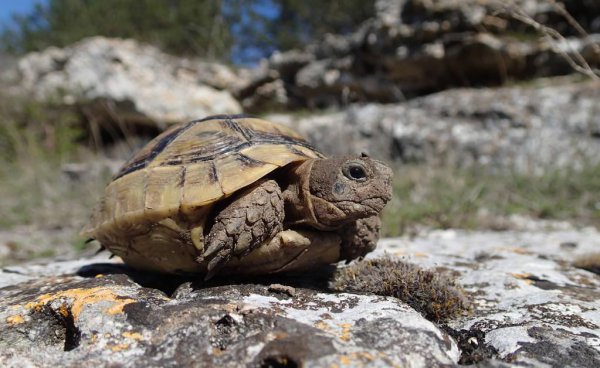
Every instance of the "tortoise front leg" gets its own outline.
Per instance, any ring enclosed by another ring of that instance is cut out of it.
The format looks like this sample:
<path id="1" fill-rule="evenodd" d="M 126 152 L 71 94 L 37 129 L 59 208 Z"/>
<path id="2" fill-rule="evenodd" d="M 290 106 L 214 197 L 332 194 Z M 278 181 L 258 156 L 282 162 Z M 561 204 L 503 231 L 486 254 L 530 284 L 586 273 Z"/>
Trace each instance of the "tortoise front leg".
<path id="1" fill-rule="evenodd" d="M 343 228 L 338 231 L 342 239 L 341 250 L 341 255 L 340 259 L 349 261 L 356 258 L 362 257 L 376 248 L 381 226 L 381 221 L 378 215 L 366 218 L 360 219 L 343 227 Z"/>
<path id="2" fill-rule="evenodd" d="M 273 180 L 267 180 L 258 183 L 242 192 L 237 198 L 228 205 L 216 216 L 214 224 L 206 238 L 207 248 L 198 261 L 209 260 L 206 279 L 210 278 L 234 256 L 241 258 L 283 229 L 284 211 L 284 203 L 281 190 L 277 183 Z"/>

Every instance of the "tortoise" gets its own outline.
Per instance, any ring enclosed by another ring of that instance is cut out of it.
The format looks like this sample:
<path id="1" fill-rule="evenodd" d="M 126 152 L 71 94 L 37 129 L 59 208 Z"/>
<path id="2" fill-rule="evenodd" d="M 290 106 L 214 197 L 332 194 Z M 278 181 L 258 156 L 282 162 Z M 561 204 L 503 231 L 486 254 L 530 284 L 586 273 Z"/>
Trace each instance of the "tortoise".
<path id="1" fill-rule="evenodd" d="M 243 115 L 218 115 L 173 126 L 155 138 L 128 160 L 107 186 L 104 195 L 81 234 L 100 242 L 102 247 L 117 255 L 134 268 L 176 274 L 204 274 L 208 279 L 217 273 L 256 274 L 289 271 L 306 271 L 323 265 L 361 257 L 375 248 L 379 236 L 380 220 L 378 216 L 391 197 L 391 169 L 365 154 L 327 158 L 291 129 L 271 122 Z"/>

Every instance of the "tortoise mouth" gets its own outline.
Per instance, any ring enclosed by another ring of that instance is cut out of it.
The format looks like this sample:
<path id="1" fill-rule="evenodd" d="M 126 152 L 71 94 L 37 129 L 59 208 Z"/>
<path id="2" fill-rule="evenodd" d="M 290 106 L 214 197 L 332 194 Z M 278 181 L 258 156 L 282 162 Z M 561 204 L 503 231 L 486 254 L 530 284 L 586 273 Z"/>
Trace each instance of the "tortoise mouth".
<path id="1" fill-rule="evenodd" d="M 388 201 L 383 198 L 379 197 L 373 197 L 360 201 L 359 203 L 351 201 L 339 201 L 332 203 L 333 205 L 346 214 L 348 221 L 356 220 L 362 218 L 378 215 L 384 208 Z"/>
<path id="2" fill-rule="evenodd" d="M 379 215 L 388 201 L 380 197 L 374 197 L 358 202 L 346 200 L 331 202 L 333 201 L 326 201 L 320 198 L 316 201 L 313 197 L 313 203 L 316 204 L 314 214 L 314 218 L 319 228 L 330 229 L 335 229 L 361 219 Z"/>

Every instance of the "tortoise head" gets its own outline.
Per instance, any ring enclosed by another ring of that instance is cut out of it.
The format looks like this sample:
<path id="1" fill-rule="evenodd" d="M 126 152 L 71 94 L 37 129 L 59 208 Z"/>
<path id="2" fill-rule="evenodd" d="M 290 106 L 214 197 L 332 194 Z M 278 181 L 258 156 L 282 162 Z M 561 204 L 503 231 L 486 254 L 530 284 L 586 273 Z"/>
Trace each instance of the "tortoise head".
<path id="1" fill-rule="evenodd" d="M 333 158 L 315 160 L 311 168 L 309 184 L 314 214 L 320 225 L 327 227 L 337 227 L 358 219 L 378 215 L 391 198 L 392 186 L 391 188 L 392 170 L 381 162 L 372 159 L 365 154 L 359 156 L 345 156 Z"/>

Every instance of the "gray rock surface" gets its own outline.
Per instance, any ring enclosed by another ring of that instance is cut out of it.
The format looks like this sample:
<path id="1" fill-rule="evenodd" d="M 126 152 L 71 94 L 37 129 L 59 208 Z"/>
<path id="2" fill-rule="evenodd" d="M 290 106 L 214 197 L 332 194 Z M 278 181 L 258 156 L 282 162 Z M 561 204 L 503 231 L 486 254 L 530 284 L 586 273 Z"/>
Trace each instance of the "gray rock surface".
<path id="1" fill-rule="evenodd" d="M 593 228 L 579 230 L 512 232 L 490 232 L 438 231 L 416 238 L 383 239 L 377 250 L 367 258 L 398 257 L 423 266 L 453 272 L 469 293 L 474 307 L 470 314 L 451 321 L 442 330 L 397 299 L 381 296 L 328 292 L 320 279 L 276 278 L 267 277 L 254 280 L 221 280 L 209 285 L 135 272 L 102 256 L 79 260 L 5 267 L 0 273 L 0 365 L 5 366 L 187 366 L 301 366 L 401 366 L 416 367 L 453 366 L 459 363 L 479 363 L 484 366 L 597 367 L 600 362 L 600 276 L 574 267 L 571 260 L 599 250 L 600 233 Z"/>
<path id="2" fill-rule="evenodd" d="M 377 257 L 386 252 L 402 257 L 424 266 L 448 268 L 456 272 L 460 284 L 473 294 L 474 308 L 472 315 L 449 323 L 450 327 L 462 337 L 464 343 L 459 344 L 464 351 L 475 347 L 491 349 L 498 358 L 515 365 L 524 366 L 577 367 L 597 367 L 600 361 L 600 277 L 596 274 L 574 268 L 571 263 L 577 258 L 597 253 L 600 248 L 600 234 L 596 229 L 589 228 L 578 231 L 474 233 L 453 230 L 433 232 L 426 236 L 412 240 L 404 239 L 385 239 L 378 250 L 368 257 Z"/>
<path id="3" fill-rule="evenodd" d="M 98 99 L 112 101 L 104 108 L 110 108 L 112 113 L 124 120 L 145 119 L 161 124 L 184 121 L 213 114 L 236 113 L 241 111 L 240 105 L 225 88 L 231 88 L 242 79 L 226 66 L 195 60 L 173 57 L 160 52 L 157 48 L 130 40 L 112 39 L 101 37 L 91 37 L 62 49 L 53 47 L 28 54 L 18 61 L 18 90 L 43 100 L 60 96 L 68 103 L 87 102 Z"/>
<path id="4" fill-rule="evenodd" d="M 338 112 L 309 115 L 277 114 L 267 115 L 267 119 L 294 127 L 324 152 L 331 154 L 366 152 L 378 158 L 403 163 L 423 162 L 458 166 L 485 165 L 497 168 L 510 168 L 523 172 L 538 173 L 548 168 L 575 168 L 600 162 L 600 137 L 599 112 L 600 84 L 592 83 L 567 83 L 536 87 L 520 87 L 477 89 L 454 89 L 415 99 L 405 103 L 384 105 L 378 104 L 355 105 Z"/>
<path id="5" fill-rule="evenodd" d="M 316 366 L 320 367 L 372 365 L 376 366 L 435 367 L 456 362 L 459 354 L 457 346 L 450 337 L 409 307 L 395 299 L 371 295 L 335 294 L 299 287 L 293 288 L 264 284 L 239 284 L 207 287 L 187 282 L 178 286 L 175 291 L 161 282 L 162 290 L 147 286 L 158 282 L 135 272 L 127 276 L 119 265 L 93 265 L 107 259 L 95 258 L 86 260 L 57 263 L 41 266 L 9 267 L 0 272 L 2 303 L 0 314 L 0 365 L 9 367 L 26 366 L 140 366 L 159 367 L 182 366 Z M 111 272 L 107 275 L 95 275 L 99 272 Z M 75 272 L 89 277 L 74 276 Z"/>

